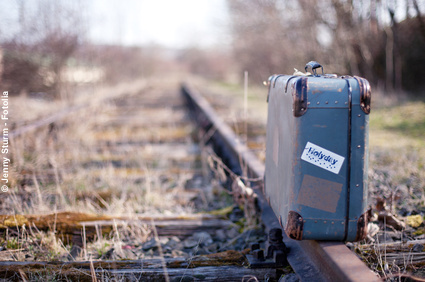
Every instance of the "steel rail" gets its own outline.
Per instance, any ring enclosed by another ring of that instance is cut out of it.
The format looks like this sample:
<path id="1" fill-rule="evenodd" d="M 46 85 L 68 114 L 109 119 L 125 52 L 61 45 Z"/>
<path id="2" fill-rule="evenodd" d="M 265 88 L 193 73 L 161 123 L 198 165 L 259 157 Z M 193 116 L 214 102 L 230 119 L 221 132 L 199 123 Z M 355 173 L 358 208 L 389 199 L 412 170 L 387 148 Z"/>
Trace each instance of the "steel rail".
<path id="1" fill-rule="evenodd" d="M 321 241 L 311 241 L 313 240 L 299 241 L 290 239 L 283 233 L 284 236 L 283 241 L 289 250 L 287 258 L 290 265 L 302 281 L 382 281 L 350 250 L 346 246 L 343 242 Z M 217 115 L 214 110 L 203 96 L 191 85 L 184 83 L 181 88 L 182 95 L 185 97 L 188 106 L 192 111 L 192 116 L 205 131 L 213 130 L 209 141 L 212 145 L 216 153 L 222 158 L 223 162 L 237 174 L 241 173 L 242 167 L 246 168 L 250 178 L 258 178 L 263 177 L 265 168 L 263 164 L 253 155 L 245 145 L 238 141 L 239 139 L 230 128 Z M 261 211 L 261 217 L 266 228 L 266 231 L 276 227 L 281 228 L 279 222 L 272 209 L 268 204 L 263 194 L 262 189 L 255 189 Z"/>

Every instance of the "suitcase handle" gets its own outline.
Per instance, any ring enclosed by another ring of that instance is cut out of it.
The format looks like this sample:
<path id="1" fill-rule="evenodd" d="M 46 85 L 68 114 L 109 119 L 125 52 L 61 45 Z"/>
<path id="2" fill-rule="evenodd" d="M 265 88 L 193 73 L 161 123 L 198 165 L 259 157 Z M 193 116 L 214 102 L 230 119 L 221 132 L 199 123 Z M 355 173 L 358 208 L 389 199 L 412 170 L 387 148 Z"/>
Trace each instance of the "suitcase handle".
<path id="1" fill-rule="evenodd" d="M 314 76 L 318 76 L 317 72 L 316 71 L 317 68 L 321 68 L 322 70 L 322 75 L 324 75 L 324 73 L 323 66 L 317 62 L 315 61 L 311 61 L 307 63 L 305 67 L 305 69 L 306 73 L 309 67 L 313 70 L 312 71 Z"/>

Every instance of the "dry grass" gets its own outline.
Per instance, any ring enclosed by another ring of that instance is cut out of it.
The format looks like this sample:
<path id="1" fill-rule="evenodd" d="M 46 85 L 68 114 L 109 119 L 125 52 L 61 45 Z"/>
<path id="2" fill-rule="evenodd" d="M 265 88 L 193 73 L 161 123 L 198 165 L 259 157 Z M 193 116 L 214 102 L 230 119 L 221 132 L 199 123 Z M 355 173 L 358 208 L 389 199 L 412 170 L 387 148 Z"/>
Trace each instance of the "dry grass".
<path id="1" fill-rule="evenodd" d="M 15 185 L 27 180 L 30 184 L 22 187 L 42 196 L 30 199 L 32 203 L 27 205 L 15 206 L 15 212 L 24 214 L 42 212 L 53 209 L 52 203 L 45 198 L 55 194 L 59 195 L 59 201 L 54 201 L 57 210 L 79 210 L 83 208 L 91 212 L 101 212 L 96 204 L 87 202 L 76 201 L 71 197 L 86 192 L 100 192 L 106 195 L 109 190 L 114 204 L 109 204 L 106 210 L 115 214 L 132 213 L 141 207 L 134 207 L 129 200 L 133 199 L 144 206 L 145 211 L 149 211 L 148 205 L 154 206 L 165 202 L 161 200 L 154 202 L 153 190 L 160 195 L 166 192 L 168 186 L 183 185 L 187 177 L 174 174 L 168 179 L 161 179 L 163 171 L 178 165 L 172 163 L 182 159 L 189 164 L 197 159 L 195 155 L 188 155 L 183 146 L 172 154 L 170 158 L 162 158 L 165 152 L 155 152 L 155 147 L 150 145 L 143 147 L 131 145 L 131 142 L 147 143 L 154 141 L 166 142 L 172 140 L 182 141 L 190 134 L 191 128 L 187 127 L 179 127 L 157 130 L 148 126 L 135 127 L 134 125 L 115 127 L 108 127 L 108 115 L 118 115 L 116 106 L 111 102 L 107 102 L 101 107 L 89 107 L 57 123 L 56 127 L 50 132 L 46 129 L 37 130 L 37 134 L 32 133 L 15 140 L 12 146 L 14 176 L 12 180 Z M 56 105 L 44 102 L 43 112 L 45 107 L 56 107 Z M 19 193 L 23 190 L 17 186 L 11 193 Z M 38 104 L 42 101 L 27 101 L 28 106 L 32 103 Z M 122 145 L 108 145 L 108 143 L 122 143 Z M 121 94 L 128 94 L 123 89 Z M 101 210 L 105 213 L 105 206 Z"/>
<path id="2" fill-rule="evenodd" d="M 156 99 L 170 99 L 160 93 L 147 91 L 160 85 L 165 93 L 179 89 L 175 81 L 166 83 L 160 80 L 148 84 L 144 81 L 108 88 L 96 88 L 75 97 L 73 104 L 87 104 L 87 107 L 55 123 L 54 127 L 45 127 L 15 138 L 11 142 L 12 173 L 8 176 L 11 183 L 9 192 L 2 195 L 0 206 L 0 214 L 49 214 L 63 211 L 128 217 L 139 215 L 189 214 L 195 211 L 192 199 L 196 194 L 185 194 L 185 184 L 196 174 L 201 173 L 199 151 L 190 139 L 192 127 L 182 123 L 184 116 L 180 112 L 167 107 L 155 112 L 148 108 L 128 109 L 123 113 L 119 106 L 126 98 L 139 94 L 147 104 L 155 103 Z M 9 250 L 16 245 L 18 251 L 12 251 L 13 255 L 2 259 L 23 260 L 63 260 L 72 259 L 70 254 L 73 244 L 59 236 L 54 229 L 48 232 L 27 229 L 4 238 L 2 244 Z M 109 234 L 98 233 L 92 243 L 85 239 L 83 249 L 74 259 L 135 259 L 130 246 L 140 245 L 147 239 L 152 230 L 146 226 L 118 226 Z M 23 97 L 13 97 L 10 101 L 11 120 L 18 126 L 58 111 L 67 105 L 61 103 Z M 130 115 L 127 123 L 118 118 L 128 111 Z M 113 248 L 113 253 L 105 254 Z"/>

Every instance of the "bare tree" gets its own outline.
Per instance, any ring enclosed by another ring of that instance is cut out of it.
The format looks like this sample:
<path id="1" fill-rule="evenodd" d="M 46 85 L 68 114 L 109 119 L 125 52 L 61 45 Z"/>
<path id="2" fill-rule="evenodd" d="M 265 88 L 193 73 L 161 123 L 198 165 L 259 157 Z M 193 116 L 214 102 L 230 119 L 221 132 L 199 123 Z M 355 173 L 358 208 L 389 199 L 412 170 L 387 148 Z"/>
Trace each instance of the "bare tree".
<path id="1" fill-rule="evenodd" d="M 59 98 L 65 94 L 62 83 L 62 72 L 68 60 L 77 48 L 83 35 L 83 25 L 84 21 L 81 19 L 80 10 L 81 6 L 77 3 L 71 4 L 69 2 L 39 0 L 35 2 L 29 2 L 21 1 L 17 2 L 19 13 L 19 30 L 13 37 L 6 40 L 4 38 L 2 43 L 4 50 L 4 68 L 2 78 L 3 83 L 10 86 L 11 94 L 22 92 L 50 92 L 54 97 Z"/>
<path id="2" fill-rule="evenodd" d="M 277 0 L 254 1 L 230 0 L 228 3 L 232 19 L 232 27 L 234 54 L 236 60 L 242 69 L 241 71 L 247 70 L 254 81 L 259 82 L 266 80 L 269 75 L 276 72 L 289 71 L 291 65 L 294 61 L 294 58 L 288 54 L 293 53 L 290 48 L 295 48 L 290 40 L 291 34 L 286 32 L 282 23 L 284 19 L 278 8 L 277 10 Z"/>
<path id="3" fill-rule="evenodd" d="M 270 0 L 228 0 L 232 22 L 233 45 L 241 71 L 246 69 L 263 77 L 276 72 L 290 73 L 293 67 L 300 67 L 308 61 L 314 59 L 328 66 L 327 70 L 331 72 L 364 76 L 376 85 L 386 85 L 387 90 L 398 89 L 402 86 L 409 89 L 408 79 L 418 74 L 425 74 L 425 70 L 419 70 L 412 62 L 412 54 L 416 54 L 417 62 L 422 61 L 422 55 L 417 53 L 425 47 L 425 21 L 421 14 L 425 7 L 425 0 L 357 0 L 284 0 L 280 1 Z M 416 85 L 422 84 L 422 80 L 417 80 Z M 408 69 L 415 69 L 415 73 L 412 72 Z"/>

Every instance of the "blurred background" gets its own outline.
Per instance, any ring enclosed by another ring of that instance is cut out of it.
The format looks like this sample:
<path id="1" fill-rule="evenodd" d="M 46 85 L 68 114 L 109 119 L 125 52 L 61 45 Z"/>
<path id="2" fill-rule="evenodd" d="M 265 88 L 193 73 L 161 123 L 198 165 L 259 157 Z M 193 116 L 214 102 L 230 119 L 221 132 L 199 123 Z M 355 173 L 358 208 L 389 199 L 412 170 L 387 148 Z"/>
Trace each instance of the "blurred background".
<path id="1" fill-rule="evenodd" d="M 248 70 L 251 84 L 260 84 L 274 73 L 292 73 L 294 68 L 302 70 L 307 61 L 316 60 L 325 66 L 325 72 L 330 73 L 357 75 L 365 77 L 376 87 L 387 93 L 420 95 L 425 85 L 425 17 L 425 0 L 260 0 L 167 0 L 145 1 L 91 0 L 85 1 L 53 0 L 3 0 L 0 4 L 0 74 L 2 91 L 7 89 L 10 95 L 28 94 L 45 96 L 58 99 L 69 96 L 71 87 L 95 82 L 110 83 L 157 75 L 165 76 L 171 73 L 192 73 L 210 79 L 236 83 L 243 78 L 243 72 Z"/>

